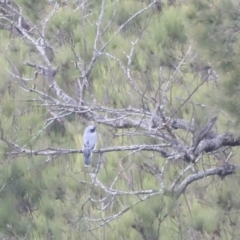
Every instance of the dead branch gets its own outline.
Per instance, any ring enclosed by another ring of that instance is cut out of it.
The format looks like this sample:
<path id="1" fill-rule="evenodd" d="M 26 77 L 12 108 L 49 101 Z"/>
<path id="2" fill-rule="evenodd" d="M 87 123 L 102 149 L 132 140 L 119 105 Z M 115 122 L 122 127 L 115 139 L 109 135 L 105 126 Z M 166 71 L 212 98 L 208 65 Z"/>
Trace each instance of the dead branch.
<path id="1" fill-rule="evenodd" d="M 234 174 L 236 169 L 236 166 L 225 162 L 222 167 L 217 167 L 209 169 L 208 169 L 205 171 L 201 171 L 190 175 L 185 178 L 179 185 L 174 193 L 177 196 L 179 196 L 184 192 L 188 185 L 189 185 L 193 182 L 198 180 L 209 176 L 216 175 L 220 176 L 222 178 L 230 174 Z"/>

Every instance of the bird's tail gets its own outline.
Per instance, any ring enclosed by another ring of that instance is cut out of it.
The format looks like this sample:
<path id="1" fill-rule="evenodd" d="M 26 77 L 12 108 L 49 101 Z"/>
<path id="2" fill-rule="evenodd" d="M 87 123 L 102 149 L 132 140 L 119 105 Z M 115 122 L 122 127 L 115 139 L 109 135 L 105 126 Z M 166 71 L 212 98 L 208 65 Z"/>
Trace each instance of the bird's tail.
<path id="1" fill-rule="evenodd" d="M 86 148 L 84 150 L 84 155 L 85 167 L 90 167 L 91 162 L 91 158 L 92 152 L 90 149 Z"/>
<path id="2" fill-rule="evenodd" d="M 91 157 L 90 156 L 88 157 L 84 157 L 85 165 L 85 167 L 90 167 L 91 161 Z"/>

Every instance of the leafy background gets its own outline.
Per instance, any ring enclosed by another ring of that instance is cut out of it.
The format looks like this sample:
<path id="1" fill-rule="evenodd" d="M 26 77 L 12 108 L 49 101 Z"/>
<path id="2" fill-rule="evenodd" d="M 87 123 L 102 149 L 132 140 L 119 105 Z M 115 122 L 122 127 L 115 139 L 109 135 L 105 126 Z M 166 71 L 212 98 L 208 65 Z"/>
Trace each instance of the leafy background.
<path id="1" fill-rule="evenodd" d="M 97 175 L 97 179 L 110 189 L 113 183 L 119 194 L 110 194 L 102 188 L 93 184 L 91 169 L 85 169 L 81 153 L 74 154 L 67 151 L 63 154 L 26 154 L 17 147 L 36 151 L 50 148 L 59 149 L 82 149 L 82 133 L 91 120 L 72 109 L 71 104 L 63 103 L 51 86 L 51 82 L 44 72 L 30 64 L 48 67 L 37 46 L 44 46 L 44 50 L 51 66 L 57 69 L 55 79 L 58 86 L 70 97 L 77 100 L 81 97 L 77 79 L 84 79 L 84 73 L 87 73 L 87 84 L 83 88 L 84 99 L 95 112 L 106 113 L 105 109 L 111 109 L 98 123 L 98 144 L 97 149 L 113 147 L 147 144 L 158 144 L 162 140 L 156 136 L 145 134 L 137 128 L 118 129 L 104 122 L 105 116 L 115 114 L 110 111 L 130 108 L 139 109 L 139 117 L 143 108 L 154 113 L 157 102 L 164 104 L 166 115 L 170 117 L 181 118 L 201 126 L 214 115 L 219 115 L 215 129 L 220 133 L 227 131 L 238 133 L 239 119 L 239 32 L 240 5 L 237 1 L 223 0 L 150 1 L 125 0 L 117 1 L 73 1 L 19 0 L 8 4 L 0 3 L 0 39 L 1 43 L 0 74 L 1 137 L 0 148 L 0 239 L 183 239 L 239 239 L 239 212 L 240 203 L 238 186 L 240 179 L 237 173 L 220 180 L 219 176 L 208 177 L 191 184 L 178 199 L 162 194 L 143 195 L 130 194 L 135 191 L 156 190 L 161 189 L 161 184 L 149 169 L 148 164 L 155 169 L 164 169 L 163 185 L 170 186 L 188 163 L 181 160 L 167 162 L 158 152 L 146 151 L 112 151 L 94 154 L 92 160 L 93 170 L 100 158 L 103 164 Z M 213 156 L 205 154 L 195 167 L 199 170 L 221 164 Z M 15 26 L 22 13 L 22 27 L 28 30 L 29 36 L 36 40 L 35 45 Z M 191 143 L 191 138 L 188 132 L 179 130 L 176 135 L 185 144 Z M 235 149 L 231 162 L 238 163 L 237 155 L 239 150 Z M 101 55 L 92 63 L 93 56 L 99 53 L 103 49 Z M 8 139 L 11 144 L 7 144 L 3 139 Z M 12 13 L 6 16 L 6 10 Z"/>

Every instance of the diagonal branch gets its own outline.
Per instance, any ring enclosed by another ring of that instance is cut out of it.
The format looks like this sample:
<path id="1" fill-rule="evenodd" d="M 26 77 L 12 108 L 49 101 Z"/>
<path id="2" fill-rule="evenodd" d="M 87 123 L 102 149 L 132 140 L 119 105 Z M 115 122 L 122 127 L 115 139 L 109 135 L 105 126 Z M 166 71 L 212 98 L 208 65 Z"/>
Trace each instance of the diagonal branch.
<path id="1" fill-rule="evenodd" d="M 236 166 L 234 165 L 229 164 L 225 162 L 223 166 L 221 167 L 212 168 L 205 171 L 201 171 L 188 176 L 183 180 L 174 193 L 178 197 L 184 192 L 188 185 L 189 185 L 193 182 L 211 175 L 219 175 L 220 177 L 224 177 L 227 175 L 236 173 L 235 172 Z"/>
<path id="2" fill-rule="evenodd" d="M 217 117 L 216 116 L 212 118 L 210 122 L 201 128 L 199 129 L 201 130 L 197 131 L 196 135 L 193 140 L 193 146 L 194 150 L 196 149 L 198 145 L 207 135 L 211 130 L 215 124 L 217 120 Z"/>
<path id="3" fill-rule="evenodd" d="M 195 154 L 198 155 L 203 152 L 212 152 L 222 147 L 227 146 L 240 146 L 240 138 L 234 138 L 232 134 L 230 133 L 224 133 L 226 134 L 216 136 L 216 137 L 209 140 L 208 139 L 201 141 L 196 150 L 195 149 Z"/>

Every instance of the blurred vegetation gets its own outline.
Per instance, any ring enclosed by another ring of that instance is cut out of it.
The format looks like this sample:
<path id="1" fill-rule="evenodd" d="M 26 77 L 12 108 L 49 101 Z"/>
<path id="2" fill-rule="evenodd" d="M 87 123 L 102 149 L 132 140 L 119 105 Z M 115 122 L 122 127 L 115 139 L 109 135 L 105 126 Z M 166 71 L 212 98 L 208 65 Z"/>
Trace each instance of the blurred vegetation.
<path id="1" fill-rule="evenodd" d="M 219 115 L 218 129 L 221 133 L 230 127 L 238 133 L 240 107 L 239 100 L 239 83 L 240 6 L 237 1 L 225 0 L 212 0 L 162 1 L 161 7 L 155 4 L 131 20 L 119 31 L 122 25 L 137 12 L 149 5 L 151 1 L 127 0 L 116 1 L 106 0 L 103 17 L 101 21 L 101 41 L 97 42 L 98 50 L 107 43 L 104 53 L 96 61 L 88 76 L 89 85 L 85 93 L 85 100 L 116 109 L 134 107 L 140 109 L 147 107 L 153 112 L 155 108 L 154 102 L 150 103 L 145 98 L 160 101 L 161 97 L 160 89 L 167 89 L 167 114 L 190 121 L 194 116 L 196 125 L 203 125 L 214 113 Z M 84 168 L 82 154 L 66 154 L 58 156 L 16 156 L 5 143 L 0 142 L 0 239 L 152 239 L 237 239 L 240 234 L 239 225 L 240 196 L 238 188 L 240 178 L 238 174 L 228 177 L 222 181 L 216 177 L 204 179 L 191 185 L 180 198 L 176 200 L 166 196 L 156 195 L 146 199 L 133 195 L 110 196 L 100 188 L 92 185 L 88 170 Z M 3 136 L 25 148 L 38 150 L 51 148 L 78 149 L 82 148 L 82 133 L 88 122 L 77 115 L 66 115 L 67 124 L 57 118 L 49 124 L 48 119 L 53 117 L 51 110 L 42 104 L 37 93 L 25 90 L 22 79 L 29 79 L 28 83 L 32 88 L 46 93 L 53 97 L 49 84 L 41 75 L 35 76 L 34 68 L 27 66 L 26 61 L 41 65 L 43 62 L 36 49 L 32 44 L 23 40 L 21 35 L 14 31 L 0 28 L 0 54 L 0 99 L 1 113 L 0 124 Z M 102 9 L 101 1 L 75 1 L 17 0 L 16 4 L 21 8 L 23 16 L 36 28 L 32 34 L 36 34 L 36 29 L 42 30 L 43 20 L 49 18 L 45 32 L 45 37 L 51 47 L 46 50 L 51 64 L 59 68 L 55 78 L 59 86 L 71 97 L 77 98 L 76 81 L 81 75 L 76 62 L 82 62 L 84 69 L 91 60 L 94 52 L 97 23 Z M 146 162 L 161 169 L 166 161 L 157 153 L 136 151 L 132 153 L 117 151 L 103 154 L 104 166 L 98 174 L 98 179 L 109 188 L 118 175 L 114 188 L 127 192 L 161 188 L 160 184 L 152 174 L 146 170 Z M 146 136 L 123 136 L 124 130 L 117 130 L 98 124 L 98 148 L 142 144 L 157 144 L 159 139 Z M 169 187 L 187 163 L 174 161 L 165 166 L 166 172 L 163 181 Z M 128 77 L 122 66 L 129 65 L 133 82 Z M 208 156 L 203 158 L 207 166 L 215 164 L 214 160 Z M 180 137 L 186 142 L 190 136 L 185 132 L 179 132 Z M 55 6 L 49 2 L 59 3 L 57 11 L 50 17 Z M 93 154 L 93 165 L 97 163 L 98 155 Z M 132 60 L 130 64 L 128 58 L 132 50 Z M 113 221 L 105 221 L 114 215 Z M 200 162 L 199 169 L 204 169 Z"/>

